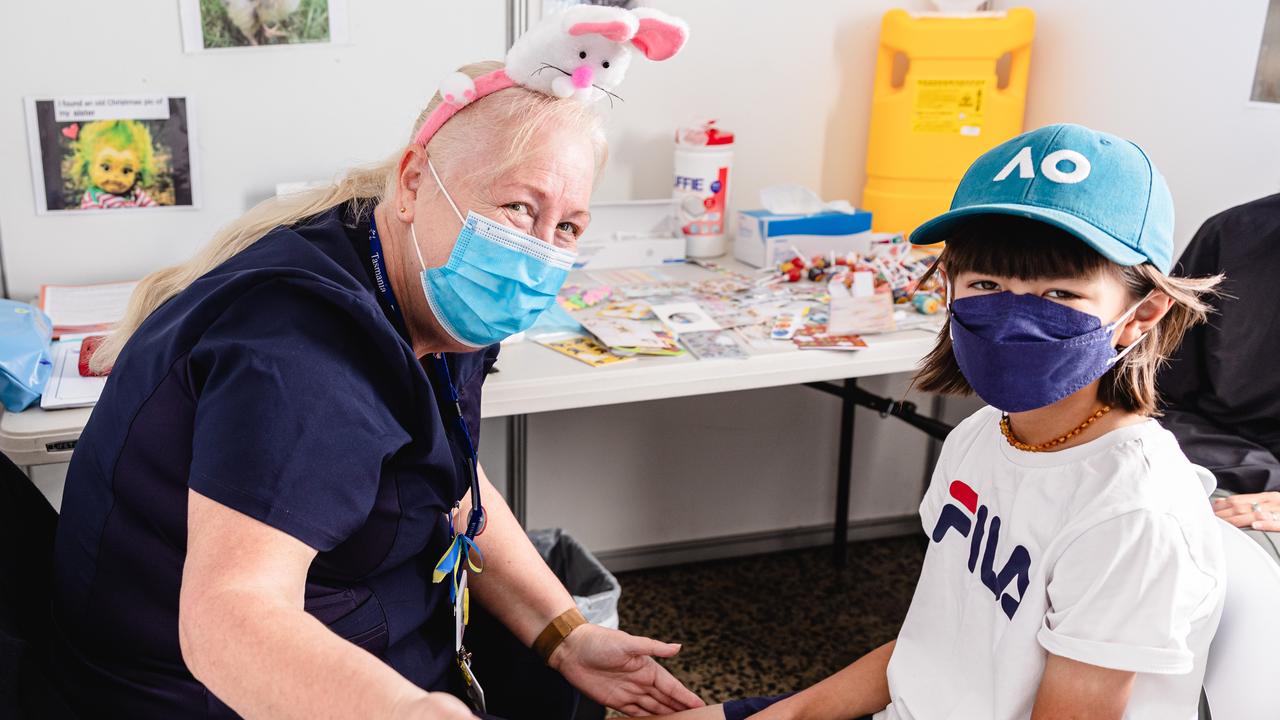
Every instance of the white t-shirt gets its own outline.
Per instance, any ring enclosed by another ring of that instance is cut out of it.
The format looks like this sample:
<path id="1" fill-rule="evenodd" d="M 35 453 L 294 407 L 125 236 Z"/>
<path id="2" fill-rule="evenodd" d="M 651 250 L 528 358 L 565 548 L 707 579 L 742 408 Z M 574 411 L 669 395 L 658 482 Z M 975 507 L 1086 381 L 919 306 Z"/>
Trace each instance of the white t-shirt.
<path id="1" fill-rule="evenodd" d="M 1099 666 L 1137 672 L 1125 719 L 1195 720 L 1206 654 L 1221 613 L 1225 584 L 1220 535 L 1203 486 L 1172 435 L 1153 420 L 1115 430 L 1089 443 L 1055 452 L 1027 453 L 1010 447 L 999 430 L 1000 412 L 988 406 L 961 423 L 948 437 L 919 512 L 930 543 L 915 594 L 887 670 L 892 705 L 874 716 L 876 720 L 1021 720 L 1030 717 L 1048 653 Z"/>

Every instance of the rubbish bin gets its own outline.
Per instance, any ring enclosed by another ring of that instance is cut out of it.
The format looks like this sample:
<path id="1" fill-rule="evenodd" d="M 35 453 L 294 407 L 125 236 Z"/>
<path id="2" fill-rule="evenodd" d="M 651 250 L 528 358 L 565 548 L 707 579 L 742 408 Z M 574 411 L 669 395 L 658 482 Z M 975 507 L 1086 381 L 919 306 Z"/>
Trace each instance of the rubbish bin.
<path id="1" fill-rule="evenodd" d="M 619 582 L 591 553 L 571 536 L 557 528 L 528 531 L 529 538 L 553 571 L 569 591 L 588 622 L 612 629 L 619 628 L 618 606 L 621 590 Z"/>
<path id="2" fill-rule="evenodd" d="M 618 603 L 621 593 L 621 587 L 616 577 L 611 573 L 583 546 L 571 536 L 557 529 L 530 530 L 527 535 L 552 570 L 568 589 L 578 607 L 588 622 L 612 629 L 619 629 Z M 581 697 L 574 720 L 604 720 L 605 708 L 586 697 Z"/>

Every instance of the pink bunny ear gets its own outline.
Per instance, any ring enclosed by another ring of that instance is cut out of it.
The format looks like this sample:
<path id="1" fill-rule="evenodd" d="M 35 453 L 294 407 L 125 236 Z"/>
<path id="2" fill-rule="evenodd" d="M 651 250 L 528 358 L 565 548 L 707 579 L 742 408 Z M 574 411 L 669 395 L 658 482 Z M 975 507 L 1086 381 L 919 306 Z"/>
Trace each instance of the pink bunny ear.
<path id="1" fill-rule="evenodd" d="M 618 21 L 610 22 L 580 22 L 573 25 L 569 28 L 569 35 L 574 36 L 593 34 L 598 34 L 611 41 L 621 43 L 631 38 L 633 29 L 623 22 Z"/>
<path id="2" fill-rule="evenodd" d="M 630 42 L 650 60 L 659 61 L 671 58 L 681 50 L 688 38 L 688 26 L 684 21 L 652 8 L 638 8 L 631 11 L 639 20 L 639 28 Z"/>

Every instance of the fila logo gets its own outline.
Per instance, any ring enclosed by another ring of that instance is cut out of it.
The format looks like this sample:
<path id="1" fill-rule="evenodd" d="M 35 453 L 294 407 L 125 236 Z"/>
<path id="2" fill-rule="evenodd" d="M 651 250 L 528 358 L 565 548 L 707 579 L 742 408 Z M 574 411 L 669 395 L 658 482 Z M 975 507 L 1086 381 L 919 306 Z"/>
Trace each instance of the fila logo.
<path id="1" fill-rule="evenodd" d="M 998 547 L 1001 522 L 1000 516 L 990 515 L 985 505 L 978 506 L 978 494 L 963 481 L 957 480 L 950 484 L 950 494 L 964 509 L 952 503 L 943 506 L 931 535 L 932 542 L 940 543 L 951 529 L 970 540 L 968 568 L 971 573 L 977 569 L 981 581 L 992 593 L 1009 619 L 1013 618 L 1028 587 L 1031 558 L 1028 550 L 1022 544 L 1015 547 L 998 573 L 994 569 L 995 555 Z M 1016 580 L 1017 598 L 1005 591 Z M 980 569 L 978 565 L 979 553 L 982 557 Z"/>
<path id="2" fill-rule="evenodd" d="M 1068 149 L 1060 149 L 1045 156 L 1040 164 L 1040 172 L 1047 179 L 1053 182 L 1063 184 L 1074 184 L 1082 181 L 1089 176 L 1091 169 L 1089 160 L 1079 152 Z M 994 183 L 1007 179 L 1016 167 L 1018 171 L 1018 177 L 1022 179 L 1031 179 L 1035 176 L 1031 147 L 1027 146 L 1021 149 L 1003 168 L 994 178 Z M 1063 171 L 1061 165 L 1065 160 L 1075 166 L 1069 171 Z"/>

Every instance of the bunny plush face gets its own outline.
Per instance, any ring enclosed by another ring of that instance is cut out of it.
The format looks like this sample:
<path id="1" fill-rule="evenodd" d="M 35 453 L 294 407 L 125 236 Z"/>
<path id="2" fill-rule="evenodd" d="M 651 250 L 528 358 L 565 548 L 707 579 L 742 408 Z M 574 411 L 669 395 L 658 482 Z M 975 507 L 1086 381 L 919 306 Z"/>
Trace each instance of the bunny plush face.
<path id="1" fill-rule="evenodd" d="M 605 92 L 617 87 L 625 75 L 631 60 L 631 51 L 627 45 L 615 42 L 595 33 L 586 33 L 572 38 L 574 42 L 562 43 L 548 48 L 552 57 L 545 60 L 541 70 L 535 70 L 532 80 L 538 84 L 538 90 L 561 97 L 576 95 L 588 100 L 599 99 Z"/>
<path id="2" fill-rule="evenodd" d="M 508 52 L 504 68 L 473 79 L 464 73 L 456 72 L 445 78 L 440 87 L 441 104 L 427 117 L 415 136 L 415 143 L 425 146 L 439 128 L 463 107 L 489 94 L 515 85 L 556 97 L 593 101 L 605 96 L 617 97 L 612 91 L 620 84 L 630 63 L 632 53 L 638 51 L 651 61 L 667 60 L 679 52 L 688 38 L 688 27 L 683 21 L 651 8 L 625 9 L 578 4 L 557 15 L 545 18 L 519 38 Z"/>
<path id="3" fill-rule="evenodd" d="M 623 10 L 618 8 L 581 5 L 566 10 L 557 21 L 544 22 L 532 28 L 513 45 L 506 59 L 506 72 L 516 84 L 559 97 L 576 97 L 586 100 L 598 99 L 618 86 L 624 77 L 634 50 L 638 50 L 651 60 L 665 60 L 675 55 L 683 45 L 689 33 L 683 21 L 652 9 Z"/>

